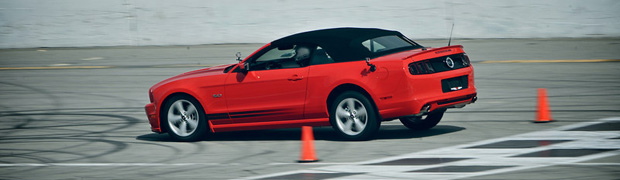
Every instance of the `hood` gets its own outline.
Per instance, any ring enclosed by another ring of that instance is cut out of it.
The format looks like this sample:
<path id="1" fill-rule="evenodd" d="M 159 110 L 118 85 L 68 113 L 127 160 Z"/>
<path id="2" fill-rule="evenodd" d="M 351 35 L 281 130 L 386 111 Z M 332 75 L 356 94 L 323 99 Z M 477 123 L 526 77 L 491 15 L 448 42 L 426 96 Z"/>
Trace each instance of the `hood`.
<path id="1" fill-rule="evenodd" d="M 157 88 L 157 87 L 167 83 L 180 80 L 193 78 L 200 77 L 211 76 L 216 75 L 225 74 L 225 69 L 230 66 L 234 65 L 236 64 L 228 64 L 226 65 L 220 65 L 212 67 L 205 68 L 188 72 L 183 73 L 167 79 L 160 82 L 154 85 L 152 88 Z"/>
<path id="2" fill-rule="evenodd" d="M 212 74 L 224 74 L 224 70 L 228 67 L 236 64 L 227 64 L 225 65 L 220 65 L 212 67 L 209 67 L 201 69 L 188 72 L 172 77 L 173 78 L 188 76 L 191 76 L 197 74 L 201 74 L 205 75 Z"/>

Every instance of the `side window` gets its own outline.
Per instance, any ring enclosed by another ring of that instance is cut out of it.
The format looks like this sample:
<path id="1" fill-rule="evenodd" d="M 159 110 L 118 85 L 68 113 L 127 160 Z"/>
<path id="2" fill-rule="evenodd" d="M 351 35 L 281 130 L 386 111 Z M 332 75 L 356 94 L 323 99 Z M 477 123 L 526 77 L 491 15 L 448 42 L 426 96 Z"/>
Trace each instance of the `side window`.
<path id="1" fill-rule="evenodd" d="M 294 46 L 278 47 L 272 47 L 267 51 L 263 54 L 256 58 L 256 60 L 252 61 L 250 65 L 250 70 L 269 70 L 276 69 L 293 68 L 297 68 L 307 66 L 309 61 L 312 50 L 310 46 L 300 45 L 292 45 Z"/>
<path id="2" fill-rule="evenodd" d="M 381 50 L 385 49 L 385 46 L 384 46 L 380 44 L 374 40 L 372 39 L 370 39 L 363 42 L 362 43 L 363 46 L 367 48 L 370 52 L 377 52 Z"/>
<path id="3" fill-rule="evenodd" d="M 295 56 L 295 50 L 293 49 L 289 49 L 281 50 L 277 48 L 273 48 L 259 57 L 256 61 L 257 63 L 260 62 L 271 61 L 275 60 L 291 58 L 294 56 Z"/>
<path id="4" fill-rule="evenodd" d="M 332 63 L 335 61 L 328 55 L 326 51 L 319 46 L 317 46 L 312 57 L 311 61 L 311 65 L 325 64 Z"/>
<path id="5" fill-rule="evenodd" d="M 370 39 L 367 40 L 362 42 L 362 45 L 368 49 L 371 53 L 375 53 L 384 51 L 388 51 L 401 48 L 410 47 L 415 48 L 415 46 L 409 42 L 397 36 L 393 35 L 389 35 L 387 36 L 383 36 Z"/>

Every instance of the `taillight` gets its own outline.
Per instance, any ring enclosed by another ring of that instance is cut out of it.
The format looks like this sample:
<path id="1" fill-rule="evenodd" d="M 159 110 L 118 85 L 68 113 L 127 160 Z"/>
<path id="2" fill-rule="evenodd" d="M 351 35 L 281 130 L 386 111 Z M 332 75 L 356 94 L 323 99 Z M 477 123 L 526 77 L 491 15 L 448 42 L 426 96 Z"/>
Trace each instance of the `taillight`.
<path id="1" fill-rule="evenodd" d="M 430 63 L 429 61 L 425 61 L 424 63 L 428 71 L 428 73 L 434 73 L 435 71 L 433 67 Z"/>
<path id="2" fill-rule="evenodd" d="M 409 72 L 413 75 L 423 74 L 427 74 L 434 73 L 435 71 L 435 70 L 432 66 L 429 61 L 423 61 L 419 62 L 409 63 Z"/>
<path id="3" fill-rule="evenodd" d="M 419 72 L 415 66 L 417 66 L 413 63 L 410 63 L 409 66 L 409 70 L 410 74 L 414 75 L 419 74 Z"/>
<path id="4" fill-rule="evenodd" d="M 149 99 L 151 103 L 154 102 L 154 99 L 152 90 L 149 90 Z"/>
<path id="5" fill-rule="evenodd" d="M 456 54 L 429 59 L 424 60 L 415 62 L 413 62 L 408 65 L 409 71 L 412 75 L 416 75 L 438 73 L 458 69 L 470 66 L 470 61 L 468 55 L 464 53 L 462 54 Z"/>
<path id="6" fill-rule="evenodd" d="M 470 60 L 467 54 L 465 53 L 464 53 L 461 55 L 463 66 L 467 67 L 465 66 L 469 66 L 470 62 Z"/>

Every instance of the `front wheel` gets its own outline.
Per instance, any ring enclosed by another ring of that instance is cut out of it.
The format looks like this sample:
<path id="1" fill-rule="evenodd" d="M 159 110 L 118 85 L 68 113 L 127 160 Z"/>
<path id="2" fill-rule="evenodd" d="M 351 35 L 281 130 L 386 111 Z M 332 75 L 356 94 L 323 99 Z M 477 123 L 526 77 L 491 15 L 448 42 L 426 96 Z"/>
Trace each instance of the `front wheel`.
<path id="1" fill-rule="evenodd" d="M 197 141 L 203 138 L 207 131 L 206 119 L 202 107 L 195 99 L 189 96 L 184 95 L 182 96 L 176 96 L 167 101 L 164 107 L 163 116 L 162 117 L 167 126 L 169 135 L 173 138 L 180 141 Z"/>
<path id="2" fill-rule="evenodd" d="M 378 131 L 380 125 L 380 121 L 378 121 L 376 113 L 372 104 L 364 95 L 354 91 L 348 91 L 339 95 L 332 103 L 330 110 L 330 122 L 332 126 L 337 132 L 339 135 L 348 140 L 367 140 L 373 137 Z"/>
<path id="3" fill-rule="evenodd" d="M 430 129 L 434 127 L 439 123 L 443 116 L 446 110 L 447 109 L 441 109 L 430 112 L 426 117 L 421 116 L 419 117 L 411 117 L 399 118 L 403 125 L 412 130 L 426 130 Z"/>

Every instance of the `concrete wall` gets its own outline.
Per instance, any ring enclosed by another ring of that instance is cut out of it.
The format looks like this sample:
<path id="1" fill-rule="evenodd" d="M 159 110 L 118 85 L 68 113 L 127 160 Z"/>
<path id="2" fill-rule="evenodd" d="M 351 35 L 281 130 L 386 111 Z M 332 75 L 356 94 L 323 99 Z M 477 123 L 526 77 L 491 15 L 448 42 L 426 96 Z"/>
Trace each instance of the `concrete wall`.
<path id="1" fill-rule="evenodd" d="M 620 1 L 614 0 L 416 0 L 353 0 L 349 1 L 315 0 L 125 0 L 0 0 L 0 48 L 108 46 L 123 45 L 179 45 L 225 43 L 264 43 L 292 33 L 316 29 L 334 27 L 374 27 L 397 30 L 414 39 L 447 38 L 454 22 L 454 38 L 538 38 L 561 37 L 620 37 Z"/>

